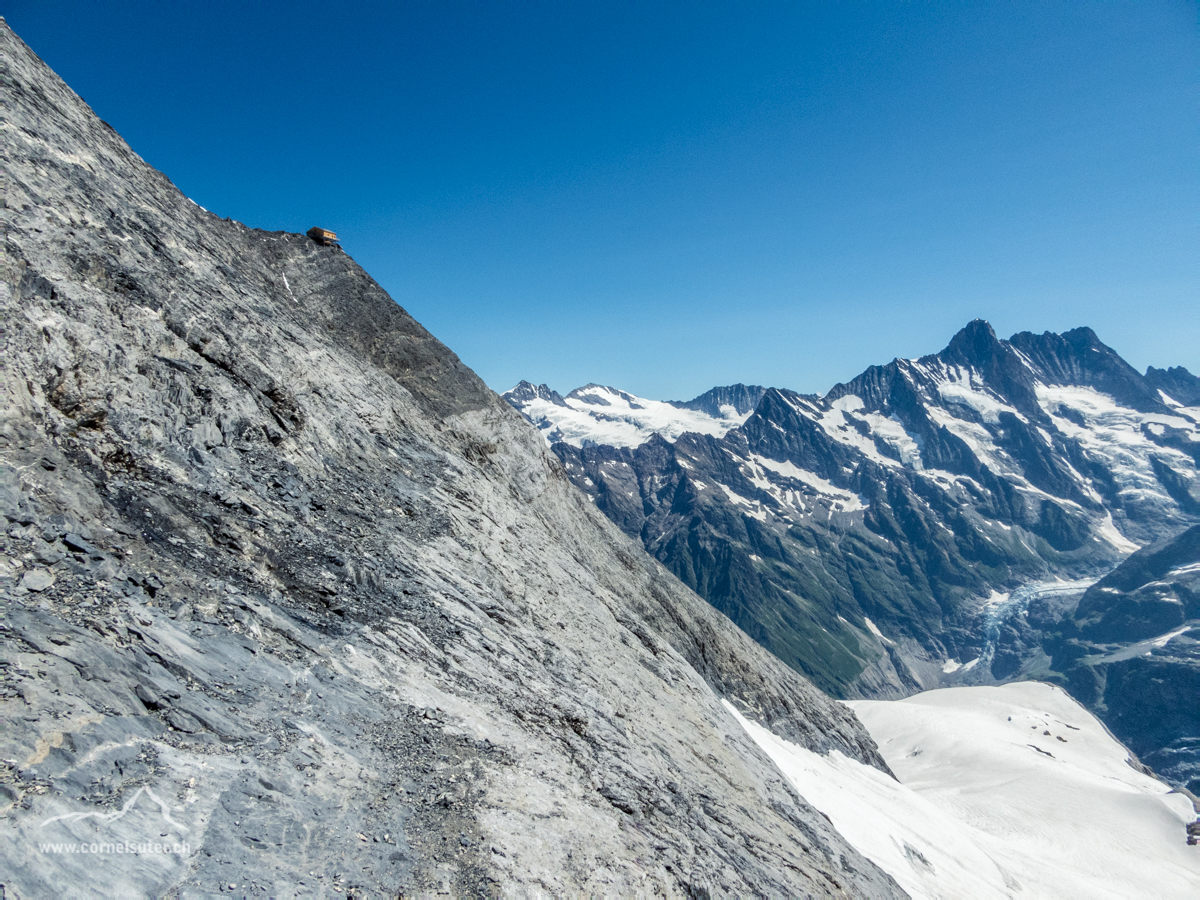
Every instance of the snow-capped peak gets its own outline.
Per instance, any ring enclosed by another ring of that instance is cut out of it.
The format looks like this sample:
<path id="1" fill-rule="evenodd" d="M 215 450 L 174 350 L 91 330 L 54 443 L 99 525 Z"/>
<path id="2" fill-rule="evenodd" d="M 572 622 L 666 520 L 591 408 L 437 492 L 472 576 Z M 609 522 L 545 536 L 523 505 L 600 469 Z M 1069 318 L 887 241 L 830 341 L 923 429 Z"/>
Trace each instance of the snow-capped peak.
<path id="1" fill-rule="evenodd" d="M 527 381 L 522 380 L 517 385 L 502 394 L 512 405 L 517 406 L 522 403 L 528 403 L 539 400 L 559 406 L 566 406 L 562 397 L 545 384 L 534 385 Z"/>
<path id="2" fill-rule="evenodd" d="M 563 397 L 545 385 L 537 386 L 523 381 L 502 396 L 532 422 L 549 442 L 562 442 L 578 447 L 597 445 L 632 448 L 644 444 L 656 433 L 672 443 L 682 434 L 692 432 L 720 437 L 746 421 L 752 410 L 741 412 L 732 402 L 716 407 L 720 415 L 711 414 L 712 404 L 703 404 L 707 409 L 688 408 L 689 404 L 645 399 L 612 387 L 590 384 L 577 388 Z"/>

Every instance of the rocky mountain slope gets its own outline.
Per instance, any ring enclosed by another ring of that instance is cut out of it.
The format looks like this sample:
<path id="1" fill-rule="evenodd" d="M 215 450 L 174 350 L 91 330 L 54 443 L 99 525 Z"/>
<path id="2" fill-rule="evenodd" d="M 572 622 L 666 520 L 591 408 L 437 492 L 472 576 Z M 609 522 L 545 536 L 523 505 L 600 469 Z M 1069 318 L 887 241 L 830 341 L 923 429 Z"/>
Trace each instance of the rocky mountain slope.
<path id="1" fill-rule="evenodd" d="M 1200 516 L 1200 380 L 1181 368 L 1136 372 L 1088 329 L 999 340 L 987 322 L 971 322 L 939 354 L 877 366 L 819 398 L 780 389 L 764 390 L 746 421 L 721 433 L 653 433 L 640 445 L 559 440 L 552 445 L 571 478 L 622 529 L 774 654 L 837 696 L 898 697 L 938 686 L 995 683 L 1029 676 L 1071 684 L 1061 644 L 1084 589 L 1140 546 L 1182 532 Z M 535 420 L 545 436 L 555 438 L 556 407 Z M 1195 671 L 1180 658 L 1172 676 L 1186 690 Z M 505 395 L 519 410 L 529 408 L 519 391 Z"/>
<path id="2" fill-rule="evenodd" d="M 797 795 L 721 702 L 798 745 L 887 769 L 858 720 L 764 651 L 646 555 L 576 490 L 537 432 L 388 297 L 345 253 L 295 234 L 259 232 L 204 212 L 138 157 L 3 24 L 5 172 L 0 503 L 6 521 L 0 577 L 3 729 L 0 733 L 0 868 L 3 896 L 126 895 L 375 896 L 443 890 L 458 894 L 515 894 L 900 896 L 901 890 Z"/>
<path id="3" fill-rule="evenodd" d="M 1100 714 L 1109 728 L 1152 769 L 1173 783 L 1185 785 L 1195 794 L 1200 794 L 1200 639 L 1200 526 L 1194 526 L 1180 535 L 1143 548 L 1086 590 L 1070 617 L 1055 623 L 1043 641 L 1054 672 L 1061 672 L 1072 695 Z"/>

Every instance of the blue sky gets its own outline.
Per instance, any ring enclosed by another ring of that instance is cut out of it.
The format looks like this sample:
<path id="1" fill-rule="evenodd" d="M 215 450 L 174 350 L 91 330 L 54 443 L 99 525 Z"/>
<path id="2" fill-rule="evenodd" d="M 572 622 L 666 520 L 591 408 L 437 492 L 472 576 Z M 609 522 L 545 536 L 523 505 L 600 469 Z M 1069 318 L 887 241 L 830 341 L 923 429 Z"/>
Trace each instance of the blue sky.
<path id="1" fill-rule="evenodd" d="M 406 308 L 500 391 L 525 378 L 564 390 L 595 380 L 655 398 L 688 398 L 712 386 L 739 381 L 821 392 L 872 364 L 937 351 L 972 317 L 988 318 L 1001 335 L 1088 325 L 1137 367 L 1183 365 L 1200 374 L 1200 28 L 1196 3 L 618 3 L 198 4 L 9 2 L 8 23 L 147 160 L 201 205 L 255 227 L 301 231 L 316 223 L 339 231 L 347 250 Z"/>

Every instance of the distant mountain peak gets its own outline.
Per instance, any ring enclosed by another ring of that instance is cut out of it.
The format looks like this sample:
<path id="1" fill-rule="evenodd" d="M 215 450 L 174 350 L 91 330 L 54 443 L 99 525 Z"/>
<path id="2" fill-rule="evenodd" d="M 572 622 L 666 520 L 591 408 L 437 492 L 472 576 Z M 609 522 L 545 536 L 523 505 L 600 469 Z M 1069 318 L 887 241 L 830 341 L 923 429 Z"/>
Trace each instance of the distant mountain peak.
<path id="1" fill-rule="evenodd" d="M 763 386 L 739 384 L 716 387 L 709 390 L 690 401 L 668 401 L 672 405 L 682 409 L 689 409 L 701 411 L 716 417 L 727 417 L 726 408 L 732 408 L 735 415 L 747 415 L 753 412 L 767 389 Z"/>
<path id="2" fill-rule="evenodd" d="M 1147 369 L 1145 377 L 1152 387 L 1159 392 L 1160 396 L 1168 406 L 1200 407 L 1200 379 L 1183 366 L 1160 369 L 1151 366 Z"/>
<path id="3" fill-rule="evenodd" d="M 953 337 L 947 347 L 939 356 L 948 362 L 957 362 L 969 365 L 987 365 L 997 353 L 1003 352 L 1002 345 L 991 325 L 984 319 L 975 319 L 970 322 Z"/>
<path id="4" fill-rule="evenodd" d="M 977 340 L 986 340 L 994 343 L 999 341 L 994 329 L 988 320 L 981 318 L 975 318 L 967 323 L 952 339 L 951 344 L 960 339 Z"/>
<path id="5" fill-rule="evenodd" d="M 1108 395 L 1123 405 L 1144 413 L 1166 413 L 1170 411 L 1151 384 L 1111 348 L 1102 342 L 1090 327 L 1079 327 L 1060 334 L 1045 332 L 1039 336 L 1025 331 L 1012 336 L 1007 343 L 1019 351 L 1027 362 L 1037 370 L 1038 378 L 1045 384 L 1087 387 Z"/>
<path id="6" fill-rule="evenodd" d="M 502 396 L 531 421 L 550 443 L 562 442 L 577 447 L 600 445 L 632 448 L 646 443 L 657 436 L 670 442 L 689 432 L 721 436 L 747 419 L 765 388 L 737 385 L 714 389 L 687 403 L 643 399 L 614 387 L 592 383 L 576 388 L 563 397 L 544 385 L 537 387 L 523 381 Z"/>
<path id="7" fill-rule="evenodd" d="M 514 401 L 521 402 L 530 402 L 534 400 L 544 400 L 558 406 L 567 407 L 564 399 L 555 391 L 550 388 L 546 384 L 534 385 L 528 381 L 522 380 L 515 386 L 501 395 L 515 405 Z"/>
<path id="8" fill-rule="evenodd" d="M 597 406 L 612 406 L 615 401 L 622 401 L 636 408 L 640 408 L 639 399 L 632 394 L 610 386 L 593 383 L 589 383 L 571 391 L 566 398 Z"/>

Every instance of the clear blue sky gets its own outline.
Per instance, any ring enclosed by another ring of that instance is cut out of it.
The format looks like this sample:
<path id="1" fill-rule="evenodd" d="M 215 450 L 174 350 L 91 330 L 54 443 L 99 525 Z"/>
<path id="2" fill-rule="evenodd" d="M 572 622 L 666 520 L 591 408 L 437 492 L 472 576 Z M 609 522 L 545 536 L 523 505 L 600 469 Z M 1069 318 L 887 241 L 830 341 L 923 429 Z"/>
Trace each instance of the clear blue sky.
<path id="1" fill-rule="evenodd" d="M 970 318 L 987 317 L 1002 335 L 1090 325 L 1136 367 L 1182 365 L 1200 374 L 1200 31 L 1196 2 L 948 3 L 258 3 L 146 4 L 9 0 L 9 24 L 148 160 L 202 206 L 252 226 L 302 231 L 315 223 L 338 230 L 348 251 L 403 305 L 500 391 L 524 377 L 564 391 L 592 380 L 656 398 L 688 398 L 714 385 L 742 381 L 819 392 L 875 363 L 936 351 Z"/>

